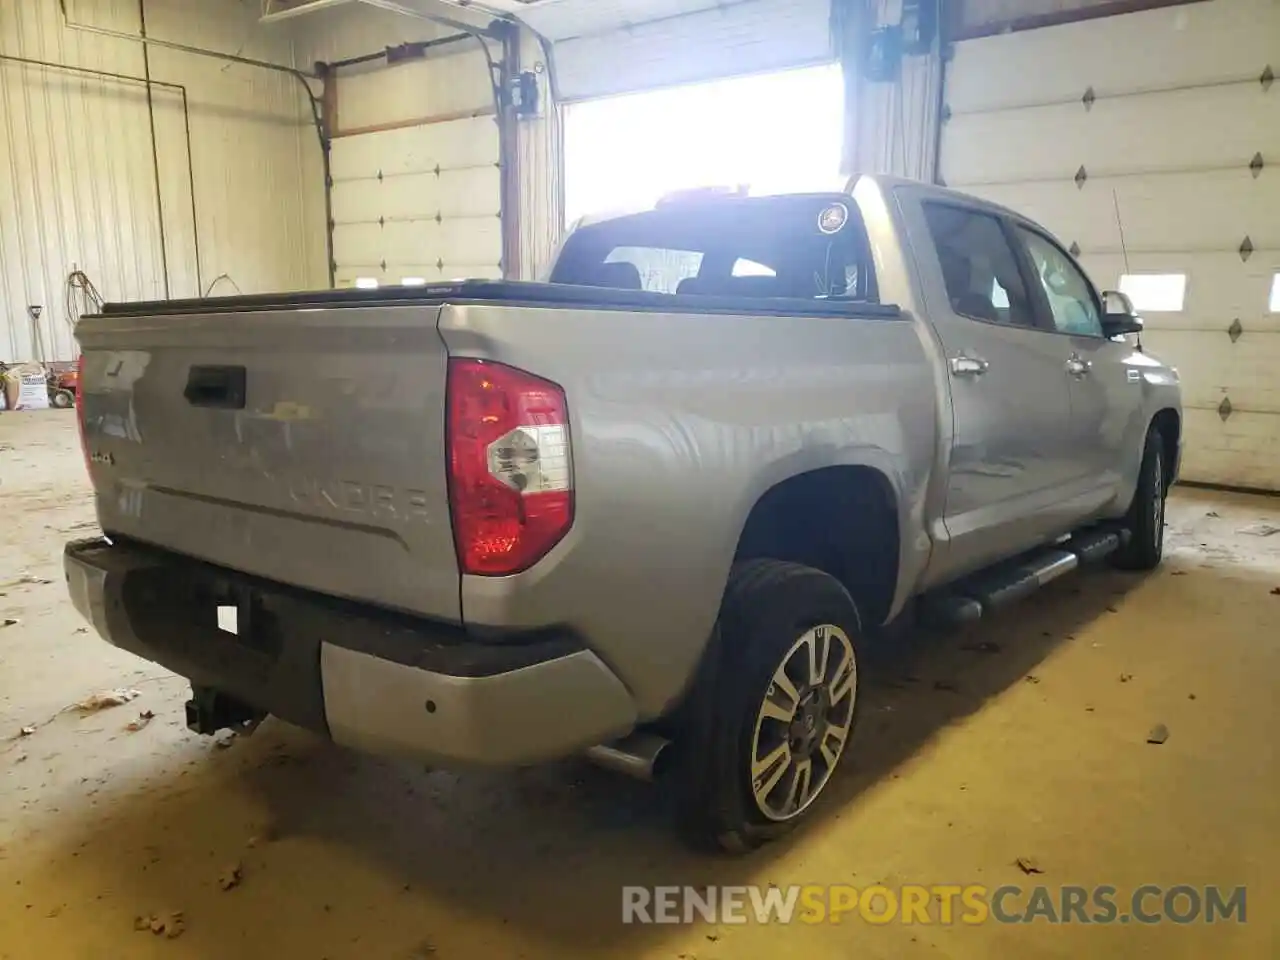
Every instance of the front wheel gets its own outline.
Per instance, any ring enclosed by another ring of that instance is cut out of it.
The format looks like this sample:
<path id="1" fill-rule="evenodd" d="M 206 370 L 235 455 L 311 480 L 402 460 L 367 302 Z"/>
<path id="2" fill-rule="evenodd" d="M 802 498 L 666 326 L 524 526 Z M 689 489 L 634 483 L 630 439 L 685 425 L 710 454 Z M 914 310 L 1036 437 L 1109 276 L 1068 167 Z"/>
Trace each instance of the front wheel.
<path id="1" fill-rule="evenodd" d="M 758 558 L 734 565 L 723 601 L 709 665 L 698 682 L 677 749 L 682 826 L 694 843 L 736 853 L 745 852 L 792 829 L 828 786 L 844 754 L 853 726 L 858 701 L 860 624 L 857 608 L 840 582 L 824 572 L 798 564 Z"/>
<path id="2" fill-rule="evenodd" d="M 1136 491 L 1125 521 L 1130 534 L 1130 541 L 1114 555 L 1113 564 L 1119 568 L 1129 570 L 1151 570 L 1160 564 L 1163 553 L 1165 504 L 1168 486 L 1164 461 L 1163 445 L 1157 431 L 1153 428 L 1148 431 L 1145 441 L 1143 459 Z"/>

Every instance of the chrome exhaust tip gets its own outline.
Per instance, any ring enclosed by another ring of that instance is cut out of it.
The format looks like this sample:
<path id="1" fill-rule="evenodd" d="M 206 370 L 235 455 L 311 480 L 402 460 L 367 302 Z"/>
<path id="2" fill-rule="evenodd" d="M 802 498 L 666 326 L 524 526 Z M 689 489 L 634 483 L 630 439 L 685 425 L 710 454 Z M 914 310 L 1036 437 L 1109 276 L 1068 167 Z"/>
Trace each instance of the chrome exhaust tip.
<path id="1" fill-rule="evenodd" d="M 642 781 L 652 781 L 661 770 L 663 761 L 667 758 L 667 748 L 671 745 L 669 740 L 653 733 L 642 731 L 636 731 L 615 741 L 591 747 L 586 752 L 587 758 L 598 766 Z"/>

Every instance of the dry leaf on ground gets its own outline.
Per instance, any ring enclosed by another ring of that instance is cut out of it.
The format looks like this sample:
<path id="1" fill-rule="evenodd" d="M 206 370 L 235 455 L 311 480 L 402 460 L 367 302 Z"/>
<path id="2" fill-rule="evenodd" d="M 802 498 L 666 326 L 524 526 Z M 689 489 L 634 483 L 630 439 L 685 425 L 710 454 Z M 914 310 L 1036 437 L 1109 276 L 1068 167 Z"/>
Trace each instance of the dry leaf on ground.
<path id="1" fill-rule="evenodd" d="M 113 690 L 97 693 L 78 702 L 70 708 L 86 714 L 95 712 L 125 704 L 141 696 L 141 692 L 135 689 L 118 688 Z"/>
<path id="2" fill-rule="evenodd" d="M 185 918 L 180 910 L 164 914 L 139 916 L 135 918 L 134 929 L 138 931 L 147 931 L 157 936 L 162 935 L 170 939 L 175 939 L 185 933 Z"/>
<path id="3" fill-rule="evenodd" d="M 148 710 L 140 712 L 138 718 L 126 725 L 126 730 L 130 732 L 136 732 L 141 730 L 148 725 L 155 715 L 153 711 Z"/>
<path id="4" fill-rule="evenodd" d="M 243 879 L 243 868 L 241 862 L 237 862 L 225 867 L 219 877 L 218 882 L 221 890 L 228 891 L 239 886 Z"/>

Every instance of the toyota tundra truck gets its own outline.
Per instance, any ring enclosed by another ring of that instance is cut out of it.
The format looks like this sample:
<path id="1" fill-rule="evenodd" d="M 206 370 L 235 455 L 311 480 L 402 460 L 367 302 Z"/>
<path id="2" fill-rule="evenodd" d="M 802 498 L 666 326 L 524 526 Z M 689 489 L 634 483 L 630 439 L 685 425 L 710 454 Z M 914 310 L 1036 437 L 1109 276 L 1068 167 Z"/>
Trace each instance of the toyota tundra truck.
<path id="1" fill-rule="evenodd" d="M 689 837 L 736 852 L 786 832 L 813 807 L 841 761 L 857 711 L 864 644 L 910 614 L 954 622 L 977 619 L 1091 560 L 1147 570 L 1161 561 L 1165 494 L 1178 469 L 1182 418 L 1177 374 L 1134 342 L 1142 324 L 1124 295 L 1100 292 L 1054 236 L 1015 212 L 939 187 L 867 175 L 841 193 L 763 197 L 691 195 L 639 212 L 582 222 L 569 234 L 545 283 L 477 281 L 110 306 L 79 323 L 81 435 L 104 537 L 67 545 L 64 568 L 73 603 L 106 641 L 191 679 L 188 726 L 206 734 L 274 715 L 352 748 L 447 767 L 525 765 L 575 755 L 672 785 Z"/>

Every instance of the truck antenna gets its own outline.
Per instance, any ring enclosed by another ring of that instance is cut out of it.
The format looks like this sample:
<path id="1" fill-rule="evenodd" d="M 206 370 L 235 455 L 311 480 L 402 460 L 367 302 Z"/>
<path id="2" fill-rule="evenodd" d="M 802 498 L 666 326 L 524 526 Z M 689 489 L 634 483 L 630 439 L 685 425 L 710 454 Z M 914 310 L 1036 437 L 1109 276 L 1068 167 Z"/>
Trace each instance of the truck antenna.
<path id="1" fill-rule="evenodd" d="M 1121 216 L 1117 190 L 1113 187 L 1113 202 L 1118 230 L 1125 271 L 1126 275 L 1130 272 L 1130 268 L 1122 220 Z"/>
<path id="2" fill-rule="evenodd" d="M 1125 274 L 1130 274 L 1130 267 L 1118 197 L 1118 191 L 1113 187 L 1113 203 L 1118 229 Z M 1136 334 L 1136 347 L 1139 353 L 1143 351 L 1141 332 Z"/>

